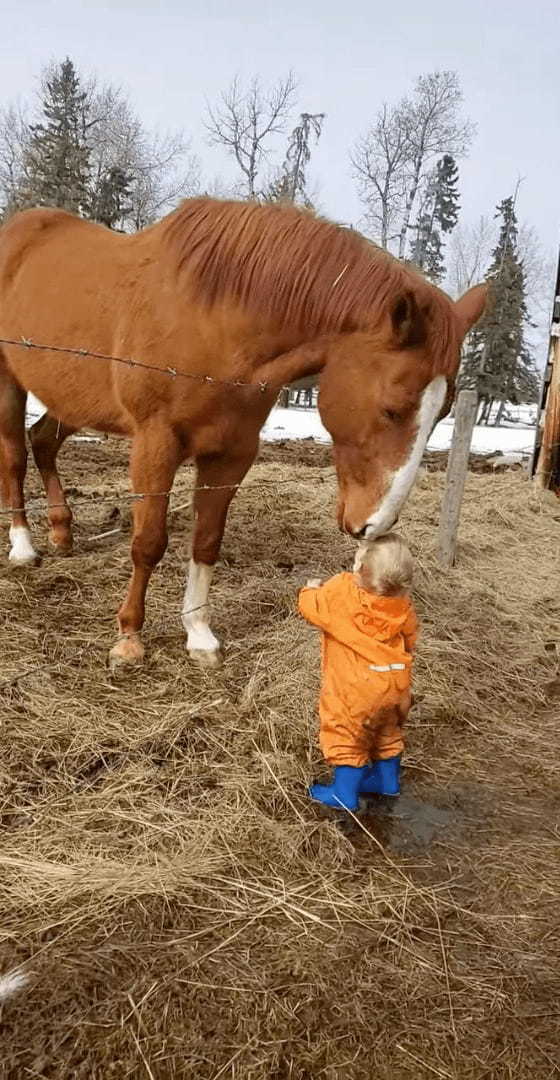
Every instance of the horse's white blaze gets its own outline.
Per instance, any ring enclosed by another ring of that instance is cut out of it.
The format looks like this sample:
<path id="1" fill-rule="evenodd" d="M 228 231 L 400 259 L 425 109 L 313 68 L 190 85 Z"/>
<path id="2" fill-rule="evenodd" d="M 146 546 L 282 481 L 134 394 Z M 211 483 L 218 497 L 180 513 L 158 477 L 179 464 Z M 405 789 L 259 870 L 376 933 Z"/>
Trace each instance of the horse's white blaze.
<path id="1" fill-rule="evenodd" d="M 199 564 L 191 560 L 183 604 L 182 617 L 183 626 L 187 632 L 187 646 L 190 651 L 217 652 L 220 647 L 219 643 L 210 628 L 208 621 L 208 599 L 214 568 L 204 564 Z"/>
<path id="2" fill-rule="evenodd" d="M 11 548 L 9 554 L 9 560 L 16 565 L 25 565 L 33 562 L 37 559 L 37 554 L 33 546 L 29 529 L 25 526 L 11 526 L 9 533 Z"/>
<path id="3" fill-rule="evenodd" d="M 366 522 L 366 537 L 371 540 L 390 530 L 393 526 L 410 492 L 416 478 L 431 431 L 445 399 L 447 387 L 445 376 L 438 376 L 432 380 L 423 393 L 417 417 L 417 433 L 408 459 L 392 476 L 388 490 L 381 504 Z"/>

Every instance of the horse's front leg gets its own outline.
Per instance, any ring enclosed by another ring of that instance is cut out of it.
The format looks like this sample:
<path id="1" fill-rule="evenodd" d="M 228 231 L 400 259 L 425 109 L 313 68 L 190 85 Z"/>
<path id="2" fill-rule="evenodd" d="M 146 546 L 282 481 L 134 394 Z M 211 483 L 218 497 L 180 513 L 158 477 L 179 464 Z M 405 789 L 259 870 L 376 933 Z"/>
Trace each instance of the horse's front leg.
<path id="1" fill-rule="evenodd" d="M 230 503 L 258 452 L 256 446 L 249 455 L 234 458 L 223 456 L 197 459 L 197 476 L 195 496 L 193 502 L 195 522 L 191 559 L 181 618 L 187 634 L 187 646 L 190 657 L 205 666 L 216 667 L 222 662 L 220 644 L 209 626 L 208 598 L 215 565 L 218 558 Z"/>
<path id="2" fill-rule="evenodd" d="M 131 550 L 133 570 L 126 597 L 118 613 L 120 636 L 110 653 L 110 665 L 113 670 L 122 665 L 140 663 L 144 656 L 144 647 L 140 638 L 145 616 L 145 596 L 152 573 L 164 554 L 167 546 L 167 513 L 169 497 L 175 474 L 182 457 L 180 445 L 169 429 L 152 427 L 139 431 L 133 441 L 130 465 L 132 491 L 140 496 L 133 506 L 134 529 Z"/>

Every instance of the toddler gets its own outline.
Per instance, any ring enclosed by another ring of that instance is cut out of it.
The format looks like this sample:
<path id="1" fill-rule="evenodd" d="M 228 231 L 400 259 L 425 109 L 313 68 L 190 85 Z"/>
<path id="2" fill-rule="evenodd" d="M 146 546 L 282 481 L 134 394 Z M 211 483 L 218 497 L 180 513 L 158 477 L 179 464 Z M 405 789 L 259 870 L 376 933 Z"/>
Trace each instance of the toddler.
<path id="1" fill-rule="evenodd" d="M 327 786 L 316 784 L 309 789 L 311 797 L 329 806 L 358 810 L 360 794 L 398 795 L 400 762 L 404 746 L 403 726 L 411 706 L 411 668 L 418 626 L 410 595 L 414 564 L 409 549 L 397 534 L 391 533 L 359 547 L 352 573 L 340 573 L 323 584 L 312 579 L 299 594 L 299 609 L 304 618 L 322 631 L 322 682 L 319 707 L 320 719 L 320 746 L 326 761 L 334 767 L 332 783 Z"/>

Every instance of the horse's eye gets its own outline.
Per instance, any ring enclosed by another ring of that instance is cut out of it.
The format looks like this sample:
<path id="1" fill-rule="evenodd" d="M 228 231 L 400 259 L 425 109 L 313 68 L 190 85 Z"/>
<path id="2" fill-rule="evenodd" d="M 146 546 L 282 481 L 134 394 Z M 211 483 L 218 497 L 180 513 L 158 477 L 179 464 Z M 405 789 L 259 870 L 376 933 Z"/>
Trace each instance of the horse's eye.
<path id="1" fill-rule="evenodd" d="M 384 409 L 383 412 L 385 418 L 394 423 L 398 423 L 401 419 L 400 415 L 397 411 L 389 409 Z"/>

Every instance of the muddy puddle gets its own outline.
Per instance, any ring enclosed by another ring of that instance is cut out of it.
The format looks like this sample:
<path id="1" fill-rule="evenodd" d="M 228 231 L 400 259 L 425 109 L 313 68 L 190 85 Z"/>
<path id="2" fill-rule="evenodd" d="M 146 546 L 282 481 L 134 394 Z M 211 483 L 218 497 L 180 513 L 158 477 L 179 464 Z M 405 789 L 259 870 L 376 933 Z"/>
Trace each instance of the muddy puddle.
<path id="1" fill-rule="evenodd" d="M 451 829 L 456 832 L 461 823 L 457 808 L 445 808 L 437 807 L 404 791 L 398 798 L 380 798 L 368 800 L 362 813 L 363 823 L 382 845 L 400 854 L 409 854 L 421 852 L 430 848 L 434 842 Z"/>
<path id="2" fill-rule="evenodd" d="M 434 845 L 451 837 L 455 840 L 475 826 L 479 816 L 473 808 L 473 792 L 465 792 L 457 790 L 447 792 L 448 806 L 436 805 L 418 793 L 404 790 L 398 798 L 375 797 L 362 801 L 357 821 L 345 815 L 339 819 L 340 828 L 348 835 L 353 836 L 365 829 L 385 848 L 401 855 L 413 855 L 429 851 Z"/>

